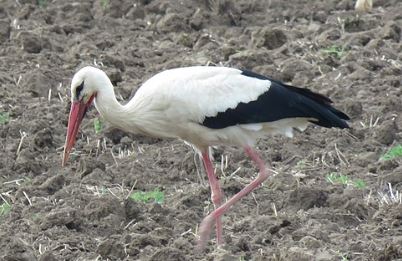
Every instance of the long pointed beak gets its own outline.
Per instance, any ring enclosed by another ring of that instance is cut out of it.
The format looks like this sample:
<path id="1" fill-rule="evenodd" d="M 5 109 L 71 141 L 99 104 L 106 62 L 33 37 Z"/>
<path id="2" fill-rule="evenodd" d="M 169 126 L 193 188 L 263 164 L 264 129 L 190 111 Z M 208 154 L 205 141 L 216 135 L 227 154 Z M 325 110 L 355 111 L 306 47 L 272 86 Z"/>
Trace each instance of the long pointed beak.
<path id="1" fill-rule="evenodd" d="M 66 166 L 65 165 L 68 160 L 71 150 L 73 147 L 75 143 L 77 134 L 79 129 L 79 127 L 87 111 L 93 100 L 94 96 L 91 96 L 87 103 L 83 103 L 82 101 L 74 101 L 71 105 L 67 130 L 66 141 L 65 143 L 63 157 L 62 162 L 62 166 Z"/>

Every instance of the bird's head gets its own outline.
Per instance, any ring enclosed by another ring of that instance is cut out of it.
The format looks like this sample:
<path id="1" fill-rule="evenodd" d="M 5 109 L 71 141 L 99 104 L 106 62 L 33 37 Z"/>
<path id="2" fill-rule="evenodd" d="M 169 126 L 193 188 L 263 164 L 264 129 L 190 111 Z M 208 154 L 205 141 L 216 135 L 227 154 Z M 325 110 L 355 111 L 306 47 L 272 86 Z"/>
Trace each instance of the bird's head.
<path id="1" fill-rule="evenodd" d="M 98 88 L 104 84 L 104 82 L 109 80 L 105 73 L 101 70 L 93 67 L 88 66 L 79 70 L 74 76 L 71 83 L 71 106 L 68 123 L 66 139 L 63 156 L 62 165 L 64 166 L 68 159 L 71 150 L 74 146 L 79 127 L 88 109 L 96 96 Z"/>

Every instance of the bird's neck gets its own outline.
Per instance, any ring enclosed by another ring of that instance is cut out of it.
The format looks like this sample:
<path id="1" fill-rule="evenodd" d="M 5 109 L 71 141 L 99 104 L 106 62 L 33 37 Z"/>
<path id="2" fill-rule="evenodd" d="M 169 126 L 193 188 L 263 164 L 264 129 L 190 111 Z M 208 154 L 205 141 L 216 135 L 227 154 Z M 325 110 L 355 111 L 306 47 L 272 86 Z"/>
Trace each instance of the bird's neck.
<path id="1" fill-rule="evenodd" d="M 124 130 L 130 131 L 133 127 L 128 126 L 129 122 L 126 118 L 128 117 L 127 112 L 124 106 L 119 103 L 116 98 L 113 86 L 110 81 L 107 86 L 103 86 L 103 88 L 98 90 L 94 101 L 97 109 L 103 118 L 114 126 Z"/>

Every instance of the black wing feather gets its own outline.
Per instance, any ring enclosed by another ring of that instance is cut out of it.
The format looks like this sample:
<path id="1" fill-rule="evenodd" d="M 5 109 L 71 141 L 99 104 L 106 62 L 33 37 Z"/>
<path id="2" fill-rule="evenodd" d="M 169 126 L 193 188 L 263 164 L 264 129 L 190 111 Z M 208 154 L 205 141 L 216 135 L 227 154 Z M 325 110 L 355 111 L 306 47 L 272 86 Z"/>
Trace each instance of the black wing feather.
<path id="1" fill-rule="evenodd" d="M 244 76 L 271 81 L 271 85 L 268 91 L 260 95 L 257 100 L 246 103 L 239 103 L 237 107 L 232 109 L 228 109 L 223 112 L 219 112 L 216 116 L 210 117 L 206 117 L 202 123 L 205 126 L 214 129 L 219 129 L 240 124 L 246 124 L 267 122 L 271 122 L 287 118 L 313 118 L 312 123 L 325 127 L 350 128 L 346 122 L 349 118 L 346 114 L 338 110 L 331 106 L 331 100 L 325 96 L 304 88 L 300 88 L 284 84 L 276 80 L 248 71 L 241 71 Z"/>

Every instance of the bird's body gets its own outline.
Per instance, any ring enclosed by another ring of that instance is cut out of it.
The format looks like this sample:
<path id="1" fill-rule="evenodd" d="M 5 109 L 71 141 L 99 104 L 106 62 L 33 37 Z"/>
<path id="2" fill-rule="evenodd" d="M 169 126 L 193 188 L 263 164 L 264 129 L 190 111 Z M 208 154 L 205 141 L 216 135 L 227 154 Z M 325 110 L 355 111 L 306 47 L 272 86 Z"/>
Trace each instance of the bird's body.
<path id="1" fill-rule="evenodd" d="M 308 90 L 287 85 L 269 78 L 247 71 L 225 67 L 214 67 L 196 66 L 166 70 L 147 80 L 137 91 L 134 97 L 126 105 L 121 105 L 116 99 L 112 84 L 104 72 L 96 68 L 86 67 L 76 73 L 71 83 L 72 105 L 66 142 L 63 164 L 67 161 L 69 152 L 73 146 L 80 122 L 92 101 L 102 116 L 114 125 L 126 131 L 164 138 L 178 138 L 192 144 L 202 155 L 212 191 L 212 201 L 217 209 L 205 219 L 201 228 L 202 243 L 209 232 L 212 220 L 216 220 L 218 244 L 222 242 L 222 226 L 219 218 L 237 201 L 264 181 L 268 175 L 262 161 L 252 148 L 258 139 L 270 134 L 283 134 L 292 137 L 294 128 L 304 130 L 310 122 L 325 127 L 347 128 L 347 116 L 330 105 L 331 101 L 326 97 Z M 242 191 L 220 207 L 222 198 L 222 194 L 208 154 L 208 147 L 214 145 L 233 145 L 243 147 L 260 169 L 260 176 Z"/>
<path id="2" fill-rule="evenodd" d="M 371 0 L 357 0 L 355 4 L 355 10 L 360 13 L 369 12 L 372 10 L 373 5 L 373 1 Z"/>
<path id="3" fill-rule="evenodd" d="M 291 137 L 293 128 L 304 130 L 310 121 L 314 121 L 314 117 L 302 111 L 292 111 L 298 101 L 291 97 L 284 97 L 280 108 L 276 108 L 268 103 L 257 104 L 248 111 L 234 112 L 235 115 L 241 115 L 234 119 L 230 118 L 228 109 L 233 111 L 241 104 L 246 105 L 256 101 L 265 93 L 269 94 L 271 87 L 287 89 L 277 83 L 273 86 L 273 82 L 267 78 L 259 78 L 248 75 L 241 70 L 225 67 L 216 67 L 196 66 L 166 70 L 152 77 L 140 87 L 133 98 L 127 104 L 122 105 L 116 100 L 112 85 L 109 81 L 98 90 L 94 102 L 97 109 L 103 117 L 114 125 L 126 131 L 164 138 L 177 138 L 187 141 L 202 150 L 211 145 L 220 145 L 253 146 L 257 139 L 269 134 L 282 134 Z M 87 67 L 81 71 L 83 75 L 99 69 Z M 268 117 L 263 121 L 265 115 L 277 115 L 283 113 L 289 115 Z M 305 97 L 294 92 L 294 96 Z M 221 117 L 214 123 L 214 118 Z M 294 104 L 287 104 L 286 101 L 293 102 Z M 338 124 L 342 125 L 341 120 Z"/>

